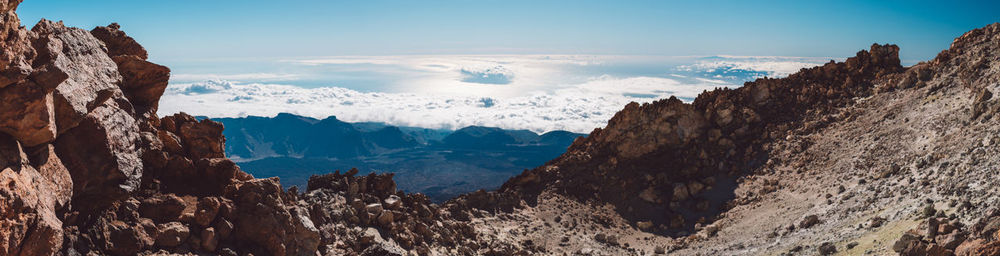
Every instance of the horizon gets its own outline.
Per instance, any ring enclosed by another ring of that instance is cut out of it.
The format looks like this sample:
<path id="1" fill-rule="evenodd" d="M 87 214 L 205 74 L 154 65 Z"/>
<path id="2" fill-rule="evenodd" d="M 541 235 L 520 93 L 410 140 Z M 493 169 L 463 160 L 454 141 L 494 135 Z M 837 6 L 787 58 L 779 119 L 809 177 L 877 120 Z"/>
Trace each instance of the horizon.
<path id="1" fill-rule="evenodd" d="M 634 1 L 609 3 L 597 1 L 449 1 L 429 3 L 398 1 L 335 2 L 312 0 L 282 1 L 181 1 L 159 2 L 112 0 L 99 5 L 78 1 L 56 0 L 52 1 L 27 1 L 18 8 L 19 15 L 26 26 L 33 26 L 41 17 L 64 21 L 68 25 L 89 29 L 117 22 L 149 50 L 151 59 L 168 64 L 174 61 L 206 59 L 273 58 L 332 56 L 515 54 L 649 55 L 654 56 L 711 56 L 715 55 L 824 57 L 845 55 L 873 43 L 901 45 L 901 59 L 908 62 L 928 60 L 947 47 L 953 39 L 966 31 L 1000 21 L 999 4 L 992 1 L 931 2 L 889 2 L 845 1 L 833 3 L 782 1 L 759 3 L 704 1 L 693 3 Z"/>
<path id="2" fill-rule="evenodd" d="M 116 22 L 149 51 L 150 60 L 171 67 L 172 73 L 159 115 L 181 112 L 212 117 L 273 116 L 281 112 L 316 118 L 335 116 L 346 122 L 382 122 L 390 125 L 452 130 L 473 125 L 544 132 L 558 130 L 585 133 L 602 126 L 628 102 L 646 103 L 674 96 L 690 103 L 703 90 L 738 87 L 760 77 L 780 77 L 833 60 L 840 61 L 875 43 L 899 45 L 902 64 L 910 65 L 931 59 L 964 32 L 999 20 L 998 3 L 973 1 L 960 3 L 915 2 L 895 3 L 854 1 L 830 3 L 786 1 L 755 3 L 696 2 L 690 3 L 638 1 L 607 3 L 602 2 L 454 1 L 423 3 L 399 1 L 334 2 L 306 0 L 280 2 L 256 1 L 187 1 L 155 2 L 112 0 L 99 5 L 77 1 L 27 1 L 18 8 L 20 17 L 28 27 L 42 17 L 57 17 L 68 25 L 87 29 Z"/>

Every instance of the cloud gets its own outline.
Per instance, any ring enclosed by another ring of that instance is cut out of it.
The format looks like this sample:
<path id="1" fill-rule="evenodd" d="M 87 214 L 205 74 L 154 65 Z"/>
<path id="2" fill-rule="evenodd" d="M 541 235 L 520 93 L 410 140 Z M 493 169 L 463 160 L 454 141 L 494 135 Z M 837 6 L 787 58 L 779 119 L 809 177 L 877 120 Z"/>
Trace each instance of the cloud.
<path id="1" fill-rule="evenodd" d="M 212 93 L 233 88 L 232 87 L 232 82 L 227 81 L 223 80 L 211 80 L 203 82 L 190 84 L 174 87 L 172 91 L 178 93 L 188 95 L 192 95 Z"/>
<path id="2" fill-rule="evenodd" d="M 281 81 L 292 80 L 300 78 L 300 75 L 296 74 L 263 73 L 253 73 L 231 74 L 183 74 L 172 74 L 170 78 L 174 81 L 193 81 L 216 80 L 230 80 L 245 81 L 249 80 L 256 81 Z"/>
<path id="3" fill-rule="evenodd" d="M 700 58 L 696 63 L 687 65 L 681 65 L 675 68 L 679 71 L 691 72 L 703 78 L 707 78 L 727 80 L 731 82 L 743 80 L 751 80 L 764 77 L 785 77 L 802 69 L 817 66 L 829 61 L 830 58 L 783 57 L 765 56 L 713 56 Z"/>
<path id="4" fill-rule="evenodd" d="M 456 129 L 472 125 L 490 126 L 511 129 L 527 129 L 537 132 L 564 130 L 585 133 L 602 126 L 622 107 L 632 101 L 645 102 L 674 95 L 691 99 L 704 89 L 717 87 L 715 84 L 683 84 L 671 79 L 648 77 L 619 78 L 604 76 L 585 83 L 560 89 L 553 92 L 536 92 L 516 97 L 445 96 L 429 94 L 365 92 L 338 87 L 303 88 L 289 85 L 218 81 L 170 86 L 161 100 L 160 114 L 165 115 L 183 111 L 190 114 L 214 117 L 271 116 L 284 112 L 319 118 L 335 116 L 342 120 L 353 122 L 383 122 L 395 125 L 448 129 Z"/>
<path id="5" fill-rule="evenodd" d="M 631 101 L 643 103 L 674 96 L 690 102 L 701 92 L 723 87 L 738 87 L 745 81 L 764 76 L 781 78 L 802 68 L 823 64 L 827 59 L 817 58 L 735 56 L 689 57 L 540 55 L 472 55 L 468 56 L 412 56 L 336 57 L 281 61 L 272 68 L 293 73 L 266 73 L 205 76 L 206 80 L 190 81 L 182 80 L 200 78 L 194 75 L 175 76 L 160 102 L 160 115 L 167 115 L 182 111 L 211 117 L 270 116 L 285 112 L 318 118 L 333 116 L 352 122 L 382 122 L 394 125 L 455 129 L 471 125 L 490 126 L 511 129 L 527 129 L 537 132 L 564 130 L 584 133 L 606 125 L 607 120 Z M 226 66 L 226 70 L 238 70 L 238 67 Z"/>
<path id="6" fill-rule="evenodd" d="M 485 84 L 507 84 L 511 83 L 514 76 L 512 71 L 501 65 L 490 67 L 483 69 L 467 68 L 463 68 L 459 71 L 462 75 L 462 82 Z"/>

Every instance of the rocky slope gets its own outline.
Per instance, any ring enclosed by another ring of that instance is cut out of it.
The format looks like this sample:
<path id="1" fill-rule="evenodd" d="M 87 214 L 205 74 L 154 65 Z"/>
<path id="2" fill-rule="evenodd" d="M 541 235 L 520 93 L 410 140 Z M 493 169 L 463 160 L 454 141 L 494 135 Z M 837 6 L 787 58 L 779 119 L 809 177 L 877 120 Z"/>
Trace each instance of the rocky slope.
<path id="1" fill-rule="evenodd" d="M 672 98 L 645 105 L 631 104 L 613 118 L 608 126 L 576 141 L 564 155 L 509 180 L 500 190 L 470 193 L 437 205 L 423 195 L 398 192 L 392 174 L 359 176 L 357 170 L 311 177 L 305 190 L 283 190 L 276 178 L 255 179 L 224 156 L 223 125 L 212 120 L 199 120 L 183 113 L 161 118 L 154 115 L 169 76 L 169 69 L 146 61 L 146 51 L 115 24 L 86 31 L 43 19 L 30 30 L 21 26 L 14 11 L 21 0 L 0 0 L 0 100 L 0 255 L 159 255 L 163 254 L 254 255 L 617 255 L 670 253 L 680 255 L 811 255 L 815 254 L 996 255 L 1000 247 L 1000 209 L 996 166 L 1000 165 L 996 91 L 1000 88 L 1000 23 L 965 33 L 934 60 L 909 67 L 900 66 L 896 45 L 875 45 L 840 64 L 833 62 L 779 79 L 760 79 L 737 89 L 722 89 L 703 93 L 691 105 Z"/>

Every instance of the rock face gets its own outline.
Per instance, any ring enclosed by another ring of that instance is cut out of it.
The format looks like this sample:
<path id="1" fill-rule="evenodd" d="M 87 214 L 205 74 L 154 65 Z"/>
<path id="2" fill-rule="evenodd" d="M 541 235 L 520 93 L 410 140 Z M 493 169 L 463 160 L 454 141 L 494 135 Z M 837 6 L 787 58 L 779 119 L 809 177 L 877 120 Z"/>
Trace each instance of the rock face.
<path id="1" fill-rule="evenodd" d="M 505 197 L 520 196 L 532 203 L 542 190 L 554 190 L 586 200 L 594 199 L 613 203 L 623 216 L 634 221 L 652 221 L 661 233 L 674 233 L 692 229 L 697 219 L 713 216 L 721 210 L 722 201 L 707 201 L 703 194 L 730 189 L 715 183 L 730 182 L 746 171 L 763 165 L 768 158 L 761 146 L 800 123 L 805 116 L 828 112 L 851 102 L 853 98 L 875 93 L 874 85 L 884 77 L 904 71 L 899 62 L 897 45 L 875 45 L 841 63 L 831 62 L 822 66 L 806 69 L 782 79 L 759 79 L 736 89 L 720 89 L 702 93 L 690 105 L 674 97 L 648 104 L 630 104 L 612 118 L 605 128 L 595 129 L 588 137 L 576 141 L 565 154 L 546 165 L 526 172 L 508 181 L 499 192 Z"/>

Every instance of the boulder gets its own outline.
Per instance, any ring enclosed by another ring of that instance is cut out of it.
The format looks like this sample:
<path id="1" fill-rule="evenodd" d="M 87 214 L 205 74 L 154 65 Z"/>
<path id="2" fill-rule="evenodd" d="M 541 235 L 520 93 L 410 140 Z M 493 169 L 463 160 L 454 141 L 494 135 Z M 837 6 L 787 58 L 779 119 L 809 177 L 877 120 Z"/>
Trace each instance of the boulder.
<path id="1" fill-rule="evenodd" d="M 234 201 L 236 206 L 235 216 L 235 236 L 238 244 L 257 254 L 282 255 L 310 255 L 315 253 L 319 245 L 319 232 L 308 217 L 306 211 L 288 206 L 282 200 L 282 190 L 276 177 L 268 179 L 256 179 L 242 182 L 236 192 Z"/>
<path id="2" fill-rule="evenodd" d="M 809 228 L 815 225 L 820 223 L 819 217 L 816 215 L 810 215 L 805 217 L 804 218 L 804 219 L 800 222 L 798 227 L 804 229 Z"/>
<path id="3" fill-rule="evenodd" d="M 116 23 L 112 23 L 107 26 L 99 26 L 94 28 L 90 32 L 94 37 L 103 42 L 107 49 L 108 56 L 115 57 L 126 55 L 135 56 L 143 60 L 147 59 L 148 55 L 146 49 L 132 38 L 126 35 L 124 31 L 120 30 L 120 25 Z"/>
<path id="4" fill-rule="evenodd" d="M 212 197 L 204 197 L 198 200 L 197 208 L 194 214 L 194 219 L 197 224 L 203 227 L 209 226 L 215 218 L 218 213 L 221 204 L 219 199 Z"/>
<path id="5" fill-rule="evenodd" d="M 24 81 L 0 89 L 0 111 L 0 131 L 11 135 L 26 146 L 33 146 L 53 141 L 56 137 L 57 132 L 55 118 L 52 92 L 56 87 L 49 87 L 30 81 Z"/>
<path id="6" fill-rule="evenodd" d="M 211 120 L 206 119 L 199 122 L 188 122 L 180 125 L 178 133 L 184 144 L 188 154 L 192 159 L 211 158 L 221 158 L 225 157 L 224 152 L 225 137 L 221 134 L 224 128 L 222 124 Z"/>
<path id="7" fill-rule="evenodd" d="M 122 94 L 118 87 L 122 79 L 113 60 L 103 51 L 96 49 L 104 49 L 103 43 L 85 30 L 65 27 L 61 22 L 54 22 L 43 19 L 32 28 L 33 36 L 32 41 L 39 54 L 34 61 L 34 66 L 43 66 L 66 74 L 67 78 L 56 86 L 53 96 L 56 126 L 60 135 L 74 127 L 79 123 L 93 110 L 115 94 Z"/>
<path id="8" fill-rule="evenodd" d="M 29 33 L 21 24 L 15 10 L 22 0 L 0 0 L 0 49 L 4 49 L 0 53 L 0 89 L 22 80 L 31 72 L 32 68 L 30 62 L 35 53 L 29 40 Z"/>
<path id="9" fill-rule="evenodd" d="M 34 148 L 28 153 L 30 158 L 31 164 L 39 173 L 50 186 L 56 208 L 59 209 L 68 206 L 73 195 L 73 183 L 72 178 L 68 170 L 63 164 L 56 154 L 54 145 L 50 144 L 46 144 Z"/>
<path id="10" fill-rule="evenodd" d="M 130 224 L 120 221 L 111 221 L 100 224 L 103 231 L 105 249 L 112 255 L 120 255 L 125 256 L 130 255 L 134 255 L 146 248 L 153 245 L 154 241 L 152 237 L 147 233 L 143 226 Z"/>
<path id="11" fill-rule="evenodd" d="M 119 71 L 122 76 L 123 80 L 120 87 L 139 114 L 155 115 L 158 107 L 158 102 L 165 90 L 169 79 L 170 69 L 164 66 L 152 63 L 133 55 L 113 57 L 113 60 L 118 66 Z"/>
<path id="12" fill-rule="evenodd" d="M 209 252 L 214 252 L 218 248 L 219 242 L 219 238 L 216 234 L 216 231 L 211 227 L 204 229 L 201 233 L 201 237 L 200 237 L 202 249 Z"/>
<path id="13" fill-rule="evenodd" d="M 85 116 L 78 126 L 62 135 L 56 141 L 56 153 L 68 170 L 73 179 L 74 201 L 81 200 L 78 206 L 97 207 L 124 197 L 138 188 L 143 169 L 140 133 L 135 119 L 120 108 L 120 104 L 128 104 L 122 97 L 117 100 L 110 100 L 101 105 Z"/>
<path id="14" fill-rule="evenodd" d="M 187 226 L 179 222 L 168 222 L 170 223 L 161 224 L 157 226 L 159 233 L 155 241 L 155 246 L 166 247 L 174 247 L 180 245 L 190 237 L 190 231 Z"/>
<path id="15" fill-rule="evenodd" d="M 833 243 L 829 242 L 824 242 L 817 248 L 820 255 L 831 255 L 837 252 L 836 246 Z"/>
<path id="16" fill-rule="evenodd" d="M 172 194 L 158 194 L 143 200 L 139 208 L 139 215 L 143 217 L 148 218 L 160 223 L 171 222 L 178 220 L 182 214 L 185 208 L 185 204 L 184 200 L 177 196 Z"/>
<path id="17" fill-rule="evenodd" d="M 51 183 L 29 164 L 28 158 L 18 142 L 13 138 L 0 132 L 0 184 L 4 184 L 0 189 L 0 255 L 50 255 L 60 250 L 63 238 L 62 223 L 55 213 L 54 206 L 57 195 L 51 187 Z"/>

